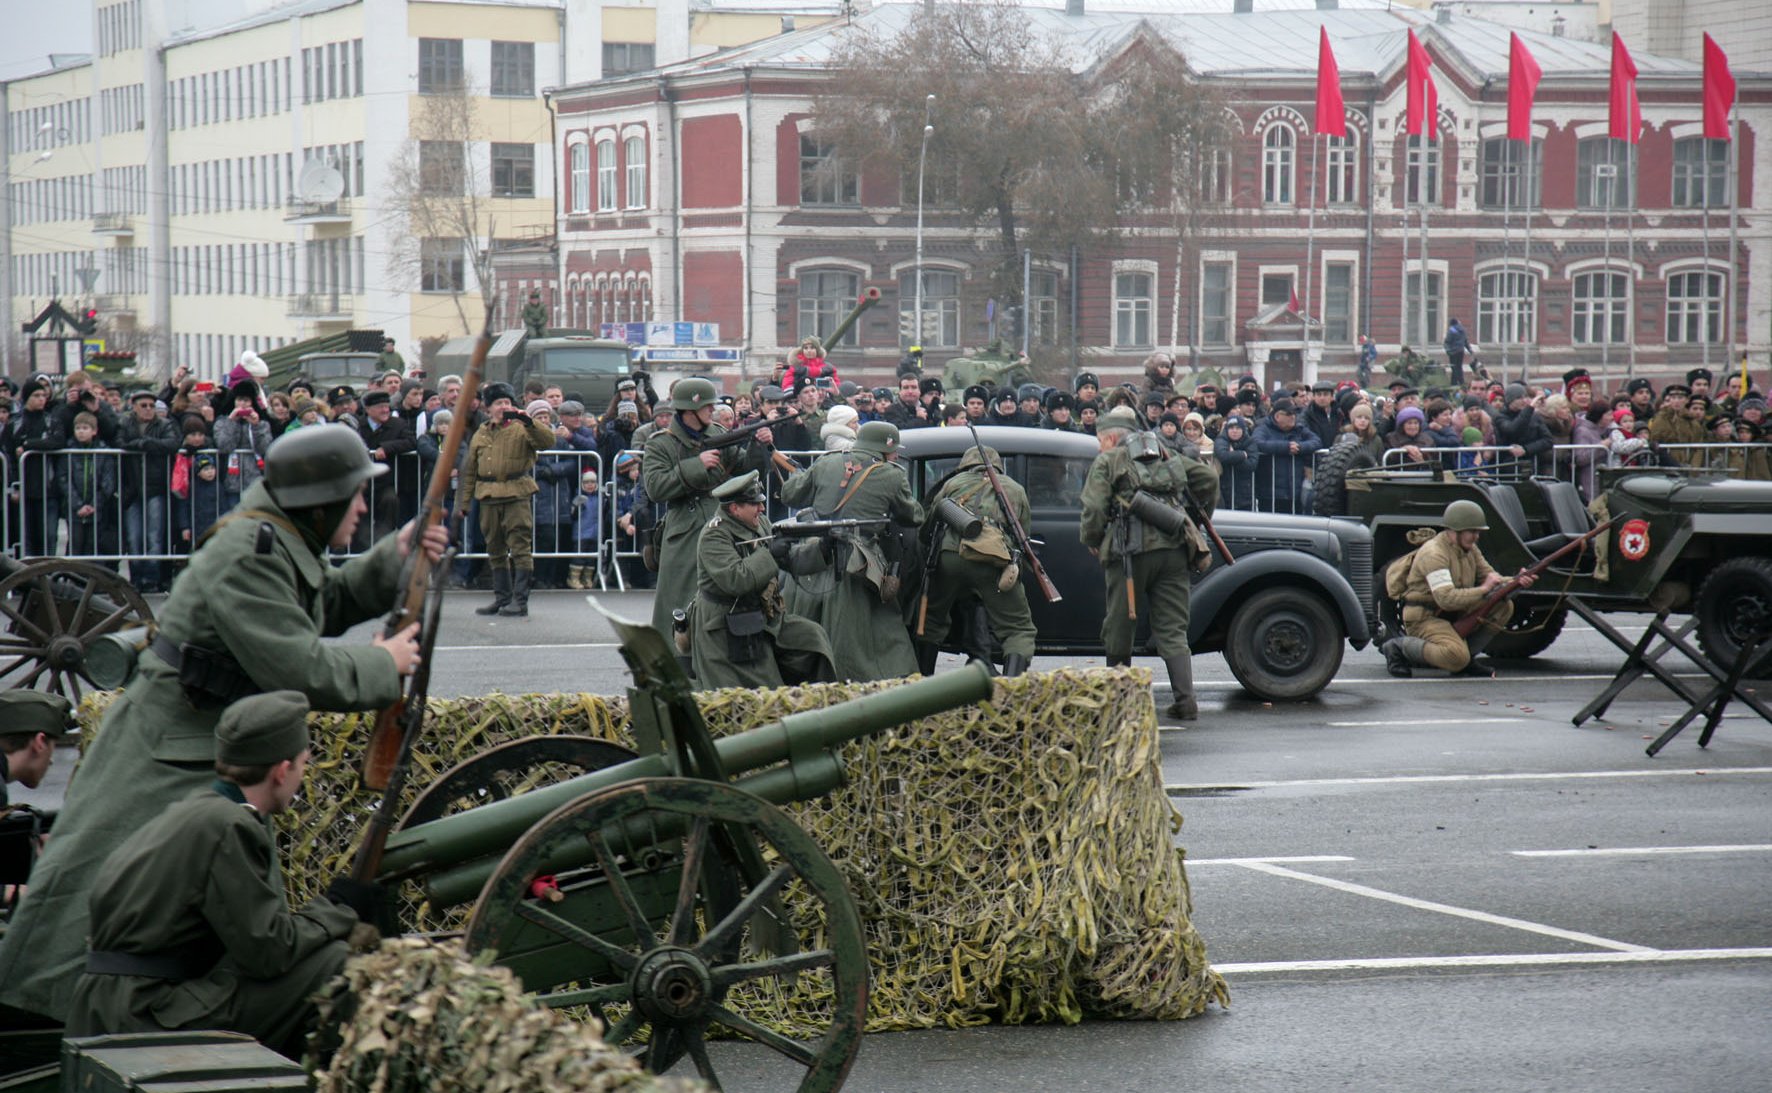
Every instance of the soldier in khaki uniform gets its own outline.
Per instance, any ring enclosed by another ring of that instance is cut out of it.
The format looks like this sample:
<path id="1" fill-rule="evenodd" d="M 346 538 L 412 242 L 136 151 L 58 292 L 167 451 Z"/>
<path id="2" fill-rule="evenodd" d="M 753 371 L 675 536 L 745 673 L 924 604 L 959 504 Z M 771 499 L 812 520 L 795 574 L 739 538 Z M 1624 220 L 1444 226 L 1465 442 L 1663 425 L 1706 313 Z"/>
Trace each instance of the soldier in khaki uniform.
<path id="1" fill-rule="evenodd" d="M 1647 425 L 1647 437 L 1655 445 L 1693 445 L 1704 444 L 1710 439 L 1701 416 L 1695 419 L 1686 412 L 1690 391 L 1686 385 L 1670 384 L 1663 389 L 1660 406 Z M 1704 466 L 1705 454 L 1702 449 L 1682 447 L 1668 453 L 1678 464 L 1690 466 Z"/>
<path id="2" fill-rule="evenodd" d="M 312 996 L 343 967 L 349 937 L 367 945 L 379 941 L 379 931 L 363 922 L 351 902 L 363 903 L 366 918 L 375 919 L 374 889 L 344 881 L 300 911 L 290 911 L 282 882 L 270 818 L 292 806 L 309 759 L 308 702 L 300 692 L 280 691 L 248 697 L 228 708 L 216 726 L 216 780 L 169 807 L 130 836 L 104 861 L 90 893 L 91 948 L 74 994 L 66 1030 L 69 1037 L 211 1028 L 246 1033 L 291 1058 L 300 1058 L 314 1011 Z"/>
<path id="3" fill-rule="evenodd" d="M 814 593 L 791 584 L 786 598 L 791 609 L 824 627 L 833 649 L 838 679 L 867 680 L 897 678 L 917 672 L 917 662 L 897 598 L 902 559 L 895 527 L 887 526 L 876 531 L 846 532 L 833 545 L 835 573 L 831 591 Z M 921 524 L 924 512 L 911 493 L 908 477 L 895 461 L 900 439 L 898 428 L 882 420 L 862 424 L 852 449 L 822 455 L 806 473 L 793 475 L 781 486 L 780 499 L 791 508 L 810 507 L 820 520 L 891 519 L 895 524 L 912 527 Z"/>
<path id="4" fill-rule="evenodd" d="M 1502 630 L 1513 614 L 1513 602 L 1504 600 L 1491 611 L 1468 642 L 1455 631 L 1452 622 L 1478 606 L 1491 590 L 1508 579 L 1491 568 L 1476 544 L 1481 532 L 1488 530 L 1481 507 L 1472 501 L 1459 499 L 1448 505 L 1442 519 L 1445 529 L 1418 549 L 1409 568 L 1403 610 L 1404 635 L 1387 641 L 1382 648 L 1391 675 L 1403 678 L 1411 677 L 1413 667 L 1434 667 L 1457 673 L 1469 671 L 1475 656 Z M 1529 587 L 1535 580 L 1522 574 L 1522 587 Z"/>
<path id="5" fill-rule="evenodd" d="M 779 590 L 782 566 L 804 573 L 823 564 L 820 542 L 809 541 L 796 548 L 791 541 L 771 536 L 758 472 L 751 471 L 716 486 L 711 495 L 719 509 L 698 538 L 698 589 L 690 614 L 691 654 L 697 688 L 770 687 L 835 679 L 830 646 L 822 629 L 810 620 L 788 613 Z"/>
<path id="6" fill-rule="evenodd" d="M 489 417 L 474 434 L 461 468 L 457 496 L 458 514 L 465 518 L 471 500 L 479 502 L 479 520 L 492 570 L 494 602 L 474 609 L 479 616 L 527 617 L 527 600 L 533 584 L 533 514 L 530 499 L 539 489 L 532 473 L 539 453 L 552 447 L 554 438 L 551 430 L 513 407 L 514 392 L 507 383 L 489 383 L 481 392 Z"/>
<path id="7" fill-rule="evenodd" d="M 1018 572 L 1010 572 L 1013 556 L 1008 545 L 1008 522 L 983 467 L 986 458 L 997 468 L 1006 499 L 1024 530 L 1032 520 L 1024 489 L 1002 474 L 1002 457 L 992 448 L 975 446 L 964 454 L 954 474 L 931 495 L 924 536 L 943 535 L 934 573 L 926 574 L 928 603 L 918 605 L 916 617 L 922 620 L 923 632 L 917 640 L 918 670 L 925 676 L 933 675 L 940 646 L 948 633 L 953 606 L 962 596 L 976 595 L 984 609 L 992 632 L 1003 648 L 1005 676 L 1018 676 L 1027 670 L 1035 651 L 1037 633 Z M 942 523 L 941 505 L 949 499 L 983 522 L 985 530 L 968 541 Z"/>
<path id="8" fill-rule="evenodd" d="M 364 486 L 387 468 L 374 464 L 354 430 L 318 425 L 291 432 L 270 445 L 262 478 L 243 493 L 240 506 L 215 527 L 179 578 L 157 618 L 158 634 L 87 748 L 28 890 L 0 945 L 0 1003 L 63 1021 L 86 951 L 89 892 L 107 855 L 166 808 L 213 779 L 217 725 L 227 705 L 268 690 L 300 690 L 315 708 L 338 711 L 376 710 L 400 698 L 401 678 L 417 664 L 416 626 L 366 645 L 325 643 L 320 639 L 382 615 L 395 599 L 400 562 L 413 534 L 411 525 L 341 567 L 327 564 L 327 548 L 344 549 L 365 512 Z M 439 561 L 448 542 L 442 526 L 424 532 L 423 549 Z"/>
<path id="9" fill-rule="evenodd" d="M 1168 672 L 1173 698 L 1166 715 L 1186 721 L 1198 717 L 1188 633 L 1193 573 L 1210 561 L 1203 535 L 1190 524 L 1182 535 L 1171 534 L 1138 518 L 1129 508 L 1134 494 L 1143 491 L 1175 507 L 1185 494 L 1209 519 L 1219 494 L 1217 476 L 1202 462 L 1169 449 L 1141 430 L 1136 416 L 1129 407 L 1119 407 L 1100 418 L 1096 433 L 1100 453 L 1090 467 L 1081 495 L 1080 539 L 1104 564 L 1108 610 L 1101 628 L 1108 666 L 1130 665 L 1136 628 L 1128 598 L 1130 584 L 1139 609 L 1150 621 L 1152 634 Z"/>

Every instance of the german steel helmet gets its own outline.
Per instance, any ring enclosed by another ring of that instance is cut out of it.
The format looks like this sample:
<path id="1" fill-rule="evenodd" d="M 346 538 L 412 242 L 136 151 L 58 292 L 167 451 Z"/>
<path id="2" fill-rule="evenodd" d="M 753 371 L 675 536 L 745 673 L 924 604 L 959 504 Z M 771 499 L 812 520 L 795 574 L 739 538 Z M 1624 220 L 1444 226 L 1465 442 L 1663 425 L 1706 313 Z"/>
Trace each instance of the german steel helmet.
<path id="1" fill-rule="evenodd" d="M 287 433 L 272 443 L 264 459 L 264 477 L 267 488 L 278 505 L 286 509 L 311 507 L 349 500 L 364 483 L 387 472 L 387 465 L 373 462 L 363 441 L 349 426 L 323 425 L 304 428 Z"/>
<path id="2" fill-rule="evenodd" d="M 1476 502 L 1466 499 L 1460 499 L 1450 503 L 1444 511 L 1442 522 L 1448 530 L 1459 531 L 1471 530 L 1484 531 L 1488 530 L 1483 510 Z"/>
<path id="3" fill-rule="evenodd" d="M 717 392 L 713 383 L 708 379 L 696 377 L 690 377 L 678 381 L 673 387 L 671 393 L 671 404 L 673 409 L 678 411 L 697 410 L 714 405 L 717 400 Z"/>
<path id="4" fill-rule="evenodd" d="M 900 443 L 900 432 L 897 427 L 886 421 L 870 421 L 861 425 L 857 432 L 854 449 L 883 457 L 897 450 Z"/>

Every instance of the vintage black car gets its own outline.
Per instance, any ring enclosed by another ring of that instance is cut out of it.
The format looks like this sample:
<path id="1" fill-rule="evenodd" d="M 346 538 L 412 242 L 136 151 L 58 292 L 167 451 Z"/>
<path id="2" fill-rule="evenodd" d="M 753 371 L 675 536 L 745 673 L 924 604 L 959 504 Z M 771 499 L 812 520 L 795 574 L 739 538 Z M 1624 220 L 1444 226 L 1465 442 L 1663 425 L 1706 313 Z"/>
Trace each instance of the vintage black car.
<path id="1" fill-rule="evenodd" d="M 1366 526 L 1347 520 L 1220 510 L 1214 522 L 1236 560 L 1231 566 L 1216 558 L 1212 569 L 1194 578 L 1189 638 L 1196 652 L 1222 651 L 1236 679 L 1249 693 L 1268 701 L 1306 699 L 1323 689 L 1338 671 L 1346 641 L 1361 649 L 1370 641 L 1373 612 L 1372 536 Z M 1024 573 L 1042 655 L 1098 657 L 1103 654 L 1100 632 L 1106 596 L 1102 567 L 1079 540 L 1080 495 L 1098 444 L 1088 435 L 1025 428 L 987 427 L 977 430 L 981 440 L 1004 456 L 1007 473 L 1027 490 L 1032 516 L 1031 536 L 1044 544 L 1038 553 L 1063 600 L 1047 604 L 1032 579 Z M 969 430 L 947 427 L 906 430 L 900 453 L 916 494 L 926 497 L 973 443 Z M 1155 656 L 1146 623 L 1141 623 L 1136 652 Z"/>

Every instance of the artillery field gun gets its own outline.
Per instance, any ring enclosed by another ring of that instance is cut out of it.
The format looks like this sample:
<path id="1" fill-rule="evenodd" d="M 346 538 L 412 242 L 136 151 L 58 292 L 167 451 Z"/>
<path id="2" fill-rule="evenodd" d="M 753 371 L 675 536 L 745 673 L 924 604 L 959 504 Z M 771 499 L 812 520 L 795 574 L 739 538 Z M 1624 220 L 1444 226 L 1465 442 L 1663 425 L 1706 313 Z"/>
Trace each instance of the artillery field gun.
<path id="1" fill-rule="evenodd" d="M 103 658 L 112 650 L 101 639 L 151 626 L 153 611 L 135 588 L 115 571 L 93 563 L 53 558 L 20 561 L 0 554 L 0 616 L 4 616 L 4 631 L 0 633 L 0 688 L 27 687 L 57 692 L 77 704 L 88 688 L 114 686 Z"/>

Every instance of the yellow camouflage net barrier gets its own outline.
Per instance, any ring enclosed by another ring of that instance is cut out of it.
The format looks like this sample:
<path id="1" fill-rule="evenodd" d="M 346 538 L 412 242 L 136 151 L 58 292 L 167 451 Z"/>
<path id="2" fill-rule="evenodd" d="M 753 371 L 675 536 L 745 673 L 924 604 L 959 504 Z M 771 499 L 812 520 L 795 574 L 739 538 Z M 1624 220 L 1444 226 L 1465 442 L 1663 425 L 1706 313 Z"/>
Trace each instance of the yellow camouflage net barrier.
<path id="1" fill-rule="evenodd" d="M 862 914 L 870 958 L 869 1031 L 1105 1018 L 1179 1020 L 1229 998 L 1190 919 L 1191 896 L 1176 836 L 1183 821 L 1162 788 L 1157 728 L 1147 669 L 1063 669 L 997 681 L 992 702 L 925 719 L 845 747 L 840 757 L 849 783 L 827 797 L 786 808 L 843 872 Z M 316 715 L 305 803 L 284 818 L 284 860 L 293 899 L 305 900 L 346 869 L 377 796 L 357 787 L 357 750 L 368 732 L 368 715 Z M 626 699 L 579 694 L 494 695 L 431 702 L 426 735 L 416 748 L 412 785 L 421 788 L 461 759 L 520 736 L 565 732 L 626 744 Z M 717 737 L 893 686 L 887 681 L 761 690 L 725 690 L 698 695 L 704 719 Z M 749 1013 L 789 1035 L 817 1026 L 825 1000 L 766 992 L 765 1013 Z M 417 929 L 458 927 L 462 909 L 441 917 L 415 903 L 417 888 L 408 891 L 407 922 Z M 789 890 L 794 915 L 820 913 Z M 550 782 L 558 773 L 543 771 L 527 781 Z M 103 699 L 84 707 L 90 725 Z"/>

